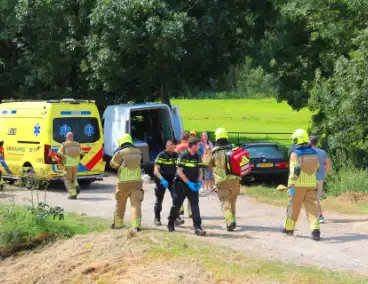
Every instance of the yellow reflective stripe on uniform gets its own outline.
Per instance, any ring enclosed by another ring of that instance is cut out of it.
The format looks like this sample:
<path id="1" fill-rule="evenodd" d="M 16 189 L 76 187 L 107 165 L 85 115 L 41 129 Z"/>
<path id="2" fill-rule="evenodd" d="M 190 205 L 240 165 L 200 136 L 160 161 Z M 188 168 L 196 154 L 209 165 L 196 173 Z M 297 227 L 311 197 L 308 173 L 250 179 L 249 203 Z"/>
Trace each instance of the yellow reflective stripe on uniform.
<path id="1" fill-rule="evenodd" d="M 194 163 L 180 163 L 179 165 L 186 167 L 196 167 L 196 164 Z"/>
<path id="2" fill-rule="evenodd" d="M 79 158 L 73 158 L 69 156 L 66 156 L 65 159 L 65 164 L 63 165 L 68 166 L 78 166 L 79 162 Z"/>
<path id="3" fill-rule="evenodd" d="M 154 163 L 158 164 L 162 164 L 169 165 L 175 164 L 175 160 L 169 160 L 159 159 Z"/>
<path id="4" fill-rule="evenodd" d="M 299 176 L 295 181 L 295 186 L 298 186 L 303 187 L 303 186 L 307 187 L 311 186 L 315 186 L 317 185 L 316 174 L 314 173 L 310 175 L 302 171 Z"/>
<path id="5" fill-rule="evenodd" d="M 135 170 L 129 170 L 128 168 L 124 167 L 123 166 L 120 170 L 120 181 L 127 181 L 140 180 L 141 176 L 141 172 L 140 168 L 138 168 Z"/>

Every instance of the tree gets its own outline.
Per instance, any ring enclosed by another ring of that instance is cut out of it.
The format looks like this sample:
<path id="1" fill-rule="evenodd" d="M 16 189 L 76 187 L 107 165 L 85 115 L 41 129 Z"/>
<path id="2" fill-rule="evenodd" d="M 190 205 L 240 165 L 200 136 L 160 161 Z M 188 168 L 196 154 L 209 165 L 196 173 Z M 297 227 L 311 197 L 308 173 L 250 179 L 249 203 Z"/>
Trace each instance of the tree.
<path id="1" fill-rule="evenodd" d="M 252 42 L 253 18 L 252 7 L 257 1 L 185 1 L 173 0 L 169 1 L 151 0 L 113 0 L 107 1 L 99 0 L 91 16 L 91 24 L 92 32 L 85 45 L 90 49 L 85 71 L 89 74 L 89 80 L 93 89 L 108 92 L 115 102 L 131 100 L 136 101 L 154 100 L 160 98 L 164 102 L 169 104 L 170 93 L 179 92 L 185 87 L 190 88 L 205 88 L 210 84 L 211 80 L 219 77 L 228 72 L 232 65 L 243 62 Z"/>
<path id="2" fill-rule="evenodd" d="M 274 7 L 278 12 L 278 16 L 274 24 L 268 26 L 262 46 L 262 52 L 256 56 L 257 62 L 262 64 L 265 70 L 275 75 L 278 79 L 280 85 L 279 100 L 286 100 L 293 108 L 298 109 L 307 106 L 310 92 L 314 85 L 315 74 L 318 69 L 321 77 L 327 78 L 333 75 L 335 61 L 341 56 L 349 57 L 349 52 L 353 45 L 352 40 L 359 30 L 365 27 L 365 20 L 367 16 L 368 6 L 367 1 L 329 0 L 313 0 L 309 1 L 297 0 L 274 0 Z"/>
<path id="3" fill-rule="evenodd" d="M 351 161 L 357 166 L 364 168 L 368 168 L 368 123 L 367 125 L 368 114 L 368 29 L 363 29 L 359 34 L 352 42 L 357 47 L 349 53 L 349 58 L 342 56 L 337 60 L 334 70 L 334 75 L 327 79 L 322 77 L 320 72 L 317 73 L 316 83 L 312 92 L 311 106 L 313 110 L 319 112 L 314 119 L 313 131 L 325 137 L 325 144 L 329 149 L 335 158 L 336 163 L 341 166 Z"/>

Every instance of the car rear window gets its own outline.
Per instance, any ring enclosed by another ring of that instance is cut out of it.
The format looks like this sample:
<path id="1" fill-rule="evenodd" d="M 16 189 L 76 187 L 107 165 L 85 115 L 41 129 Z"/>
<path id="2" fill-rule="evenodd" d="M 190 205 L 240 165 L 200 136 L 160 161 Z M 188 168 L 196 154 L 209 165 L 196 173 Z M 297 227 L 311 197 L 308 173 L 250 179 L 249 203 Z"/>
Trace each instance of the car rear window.
<path id="1" fill-rule="evenodd" d="M 253 146 L 251 147 L 246 147 L 246 149 L 249 153 L 250 154 L 250 158 L 256 158 L 260 157 L 273 158 L 284 158 L 284 155 L 277 147 L 273 146 Z"/>
<path id="2" fill-rule="evenodd" d="M 74 140 L 80 143 L 94 143 L 100 139 L 100 133 L 99 126 L 97 118 L 81 117 L 73 117 L 71 118 L 55 118 L 53 121 L 53 140 L 59 143 L 61 143 L 65 141 L 66 134 L 69 132 L 73 132 L 74 136 Z"/>

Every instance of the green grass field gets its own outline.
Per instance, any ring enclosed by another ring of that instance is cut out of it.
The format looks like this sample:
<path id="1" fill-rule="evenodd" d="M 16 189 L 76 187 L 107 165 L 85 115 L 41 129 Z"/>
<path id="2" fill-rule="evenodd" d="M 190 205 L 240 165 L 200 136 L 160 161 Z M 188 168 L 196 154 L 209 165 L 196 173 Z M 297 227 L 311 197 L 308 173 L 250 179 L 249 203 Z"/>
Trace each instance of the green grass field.
<path id="1" fill-rule="evenodd" d="M 291 133 L 298 128 L 308 128 L 310 124 L 312 114 L 307 108 L 300 111 L 293 111 L 291 107 L 286 103 L 277 103 L 275 99 L 271 98 L 264 98 L 262 99 L 249 99 L 209 100 L 172 100 L 172 105 L 178 105 L 183 121 L 184 129 L 189 130 L 194 129 L 198 131 L 214 131 L 219 127 L 224 127 L 230 132 L 284 132 Z"/>

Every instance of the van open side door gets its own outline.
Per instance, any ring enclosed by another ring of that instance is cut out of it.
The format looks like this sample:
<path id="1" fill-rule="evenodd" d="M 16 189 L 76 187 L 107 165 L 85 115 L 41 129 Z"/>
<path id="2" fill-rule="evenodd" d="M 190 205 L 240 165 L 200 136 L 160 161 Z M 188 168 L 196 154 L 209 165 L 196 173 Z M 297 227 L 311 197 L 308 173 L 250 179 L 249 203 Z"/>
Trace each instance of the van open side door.
<path id="1" fill-rule="evenodd" d="M 175 106 L 172 107 L 172 120 L 174 133 L 175 137 L 178 141 L 180 140 L 180 136 L 183 131 L 183 127 L 182 120 L 180 114 L 179 107 L 175 105 Z"/>

